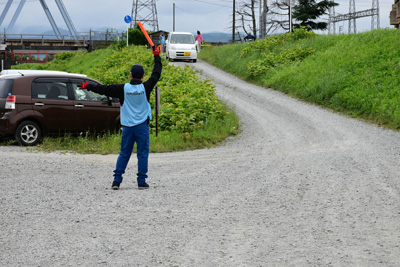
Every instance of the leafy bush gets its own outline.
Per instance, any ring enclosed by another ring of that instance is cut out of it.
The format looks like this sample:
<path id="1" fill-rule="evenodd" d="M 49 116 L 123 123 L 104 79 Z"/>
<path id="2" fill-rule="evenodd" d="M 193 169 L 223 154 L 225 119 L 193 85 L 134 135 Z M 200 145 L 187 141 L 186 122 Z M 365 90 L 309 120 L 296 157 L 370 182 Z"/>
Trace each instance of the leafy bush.
<path id="1" fill-rule="evenodd" d="M 314 54 L 315 50 L 311 48 L 294 47 L 295 48 L 284 50 L 278 54 L 276 53 L 265 53 L 261 55 L 261 59 L 256 60 L 256 61 L 248 63 L 248 73 L 252 76 L 258 76 L 263 75 L 271 68 L 283 65 L 289 65 L 294 62 L 299 61 L 310 55 Z"/>
<path id="2" fill-rule="evenodd" d="M 161 115 L 159 119 L 159 130 L 176 130 L 180 132 L 191 132 L 197 128 L 201 127 L 206 121 L 212 117 L 222 120 L 226 114 L 226 110 L 216 97 L 214 85 L 208 80 L 205 81 L 198 78 L 194 72 L 188 67 L 184 68 L 169 66 L 164 58 L 163 61 L 163 69 L 161 78 L 157 85 L 161 90 Z M 127 80 L 131 66 L 135 64 L 141 64 L 144 68 L 145 74 L 149 79 L 154 63 L 153 54 L 143 46 L 125 48 L 113 54 L 105 59 L 101 64 L 91 70 L 88 75 L 100 81 L 105 84 L 118 84 L 127 82 Z M 150 123 L 151 128 L 155 128 L 155 120 Z M 153 98 L 151 102 L 154 111 L 154 106 L 155 102 Z"/>
<path id="3" fill-rule="evenodd" d="M 244 57 L 248 57 L 252 55 L 259 55 L 263 53 L 267 53 L 275 51 L 280 49 L 282 44 L 308 38 L 314 37 L 315 33 L 306 31 L 308 30 L 304 27 L 300 27 L 302 28 L 292 30 L 294 32 L 284 34 L 276 35 L 263 39 L 258 39 L 254 42 L 246 43 L 245 47 L 240 50 L 240 55 Z"/>
<path id="4" fill-rule="evenodd" d="M 219 102 L 216 95 L 214 86 L 210 80 L 202 80 L 196 76 L 195 72 L 188 67 L 182 68 L 168 65 L 167 60 L 163 59 L 163 68 L 161 78 L 157 85 L 161 90 L 161 113 L 159 119 L 159 131 L 177 131 L 183 133 L 190 133 L 203 126 L 211 119 L 216 120 L 223 121 L 228 112 L 227 108 L 223 104 Z M 55 60 L 49 63 L 40 65 L 25 65 L 24 68 L 41 69 L 60 70 L 85 74 L 105 84 L 120 84 L 129 82 L 129 73 L 133 64 L 141 64 L 145 71 L 145 80 L 150 77 L 154 64 L 154 58 L 152 52 L 144 46 L 130 46 L 129 48 L 117 49 L 110 48 L 101 50 L 97 50 L 91 53 L 83 52 L 67 52 L 58 54 Z M 151 102 L 153 113 L 155 104 L 154 94 L 153 92 Z M 155 119 L 150 124 L 151 131 L 155 129 Z"/>
<path id="5" fill-rule="evenodd" d="M 250 76 L 257 76 L 264 75 L 272 68 L 283 65 L 289 65 L 302 60 L 308 56 L 314 54 L 315 50 L 310 47 L 304 47 L 297 44 L 293 49 L 286 43 L 294 43 L 298 40 L 316 36 L 314 35 L 316 34 L 308 32 L 306 28 L 303 27 L 299 29 L 294 29 L 293 32 L 269 37 L 265 39 L 259 39 L 242 48 L 240 52 L 241 56 L 248 59 L 247 68 Z M 286 44 L 286 46 L 282 45 Z"/>

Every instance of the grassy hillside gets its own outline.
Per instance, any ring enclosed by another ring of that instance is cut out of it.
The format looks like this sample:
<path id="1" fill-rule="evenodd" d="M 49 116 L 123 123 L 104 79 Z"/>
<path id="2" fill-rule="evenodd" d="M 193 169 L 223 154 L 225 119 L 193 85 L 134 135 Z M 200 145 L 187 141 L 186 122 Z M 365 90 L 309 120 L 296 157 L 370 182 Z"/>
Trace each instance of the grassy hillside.
<path id="1" fill-rule="evenodd" d="M 227 136 L 237 134 L 239 127 L 238 119 L 235 114 L 219 101 L 215 93 L 215 86 L 208 80 L 201 80 L 189 67 L 181 68 L 167 65 L 167 61 L 163 58 L 163 65 L 162 76 L 157 86 L 161 88 L 161 113 L 159 117 L 159 137 L 155 138 L 156 123 L 154 118 L 150 123 L 151 137 L 151 151 L 158 152 L 171 151 L 201 148 L 215 144 L 224 140 Z M 117 84 L 129 82 L 129 72 L 133 64 L 143 64 L 146 76 L 144 80 L 149 79 L 154 63 L 154 58 L 152 52 L 143 46 L 132 46 L 128 48 L 118 49 L 113 47 L 88 53 L 83 51 L 77 52 L 69 52 L 58 54 L 55 60 L 45 64 L 26 64 L 17 68 L 30 69 L 59 70 L 77 73 L 85 74 L 105 84 Z M 72 138 L 57 140 L 47 139 L 43 142 L 43 146 L 52 149 L 78 150 L 82 152 L 103 153 L 119 153 L 118 137 L 111 135 L 100 137 L 81 137 L 76 140 Z M 155 119 L 155 93 L 151 97 L 152 112 Z"/>
<path id="2" fill-rule="evenodd" d="M 220 68 L 250 82 L 281 91 L 298 98 L 323 106 L 394 129 L 400 129 L 400 55 L 398 46 L 400 38 L 400 31 L 393 29 L 382 29 L 353 35 L 318 35 L 301 30 L 297 30 L 293 33 L 270 37 L 256 42 L 207 48 L 203 49 L 199 57 Z"/>

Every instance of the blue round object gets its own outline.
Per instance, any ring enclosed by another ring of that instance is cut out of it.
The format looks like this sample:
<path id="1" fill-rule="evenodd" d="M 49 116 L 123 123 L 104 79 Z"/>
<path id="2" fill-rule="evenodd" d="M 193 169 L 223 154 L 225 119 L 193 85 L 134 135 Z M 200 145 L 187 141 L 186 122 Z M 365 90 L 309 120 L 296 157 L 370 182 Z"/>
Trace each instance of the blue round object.
<path id="1" fill-rule="evenodd" d="M 124 19 L 126 23 L 130 23 L 132 20 L 131 16 L 128 15 L 124 17 Z"/>

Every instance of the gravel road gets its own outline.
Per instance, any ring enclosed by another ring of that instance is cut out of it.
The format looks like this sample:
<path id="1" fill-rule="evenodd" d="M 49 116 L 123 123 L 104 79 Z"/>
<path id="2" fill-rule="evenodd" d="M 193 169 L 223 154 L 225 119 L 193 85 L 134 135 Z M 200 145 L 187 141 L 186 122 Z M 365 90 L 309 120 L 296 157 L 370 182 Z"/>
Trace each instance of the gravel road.
<path id="1" fill-rule="evenodd" d="M 120 191 L 110 190 L 117 155 L 79 155 L 60 153 L 39 153 L 18 147 L 0 147 L 1 205 L 0 238 L 0 266 L 334 266 L 400 266 L 400 133 L 395 132 L 339 115 L 288 97 L 283 94 L 246 83 L 199 60 L 189 65 L 199 70 L 199 75 L 213 79 L 216 84 L 219 98 L 235 109 L 241 119 L 243 131 L 239 136 L 229 139 L 220 147 L 186 152 L 150 154 L 149 190 L 139 191 L 135 183 L 136 161 L 133 156 Z"/>

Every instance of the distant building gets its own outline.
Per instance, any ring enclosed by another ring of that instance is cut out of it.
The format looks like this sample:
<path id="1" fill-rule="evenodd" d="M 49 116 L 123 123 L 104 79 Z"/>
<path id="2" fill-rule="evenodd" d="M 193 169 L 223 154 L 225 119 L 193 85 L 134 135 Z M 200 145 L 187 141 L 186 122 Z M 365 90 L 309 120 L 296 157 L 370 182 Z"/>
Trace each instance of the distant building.
<path id="1" fill-rule="evenodd" d="M 395 28 L 399 29 L 400 19 L 400 0 L 394 0 L 394 4 L 392 6 L 392 10 L 390 12 L 390 25 L 394 25 Z"/>

